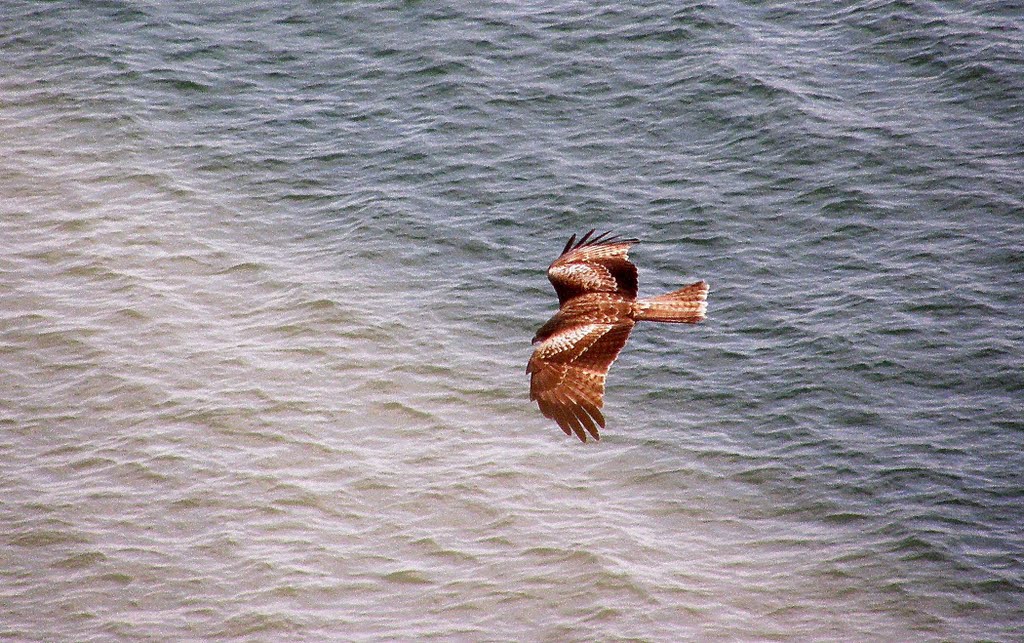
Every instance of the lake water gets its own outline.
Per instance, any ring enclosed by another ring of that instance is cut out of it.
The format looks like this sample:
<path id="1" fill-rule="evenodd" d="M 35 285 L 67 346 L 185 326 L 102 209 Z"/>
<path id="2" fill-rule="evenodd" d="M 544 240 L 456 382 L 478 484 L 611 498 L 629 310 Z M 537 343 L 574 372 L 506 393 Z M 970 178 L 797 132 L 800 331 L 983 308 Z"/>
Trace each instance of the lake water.
<path id="1" fill-rule="evenodd" d="M 1024 626 L 1024 18 L 1015 2 L 795 2 L 791 3 L 119 2 L 4 2 L 0 14 L 0 638 L 16 640 L 410 640 L 1022 640 Z M 569 235 L 594 228 L 636 237 L 641 295 L 655 295 L 701 278 L 710 282 L 709 318 L 702 326 L 640 325 L 609 375 L 602 441 L 585 445 L 565 435 L 529 402 L 525 365 L 533 332 L 557 306 L 544 272 Z"/>

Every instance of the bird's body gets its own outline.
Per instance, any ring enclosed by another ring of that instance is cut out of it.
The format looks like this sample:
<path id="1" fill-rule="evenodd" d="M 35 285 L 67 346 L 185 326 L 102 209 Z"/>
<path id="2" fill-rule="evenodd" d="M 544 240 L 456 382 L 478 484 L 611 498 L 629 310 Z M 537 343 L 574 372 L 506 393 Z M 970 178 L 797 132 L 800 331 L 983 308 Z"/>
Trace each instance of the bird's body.
<path id="1" fill-rule="evenodd" d="M 531 375 L 530 400 L 536 400 L 542 413 L 555 421 L 568 436 L 574 433 L 585 443 L 587 433 L 599 440 L 598 426 L 604 429 L 605 421 L 601 411 L 606 375 L 637 321 L 696 323 L 705 318 L 708 285 L 701 281 L 661 296 L 645 300 L 637 300 L 637 269 L 627 258 L 629 247 L 638 241 L 634 239 L 621 240 L 602 234 L 594 237 L 592 229 L 577 242 L 575 234 L 570 238 L 562 253 L 549 267 L 548 276 L 559 297 L 560 310 L 538 330 L 533 340 L 538 345 L 528 363 L 527 373 Z"/>

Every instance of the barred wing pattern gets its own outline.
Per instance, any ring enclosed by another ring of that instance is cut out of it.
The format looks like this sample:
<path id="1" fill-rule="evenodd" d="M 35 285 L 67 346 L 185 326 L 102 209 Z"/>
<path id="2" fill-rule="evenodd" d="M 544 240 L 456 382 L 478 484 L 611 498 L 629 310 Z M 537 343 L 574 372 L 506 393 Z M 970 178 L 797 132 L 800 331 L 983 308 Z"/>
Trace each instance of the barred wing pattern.
<path id="1" fill-rule="evenodd" d="M 539 330 L 533 341 L 539 343 L 526 368 L 531 376 L 530 400 L 536 400 L 543 415 L 554 420 L 567 435 L 575 434 L 583 442 L 589 434 L 599 440 L 599 428 L 606 426 L 602 408 L 607 372 L 623 347 L 634 324 L 628 313 L 637 294 L 637 269 L 626 257 L 635 239 L 620 240 L 605 233 L 595 236 L 592 229 L 577 242 L 575 234 L 570 238 L 561 254 L 550 266 L 547 274 L 559 297 L 560 311 Z"/>
<path id="2" fill-rule="evenodd" d="M 604 233 L 593 238 L 593 229 L 576 242 L 575 234 L 570 238 L 561 254 L 549 267 L 547 274 L 558 295 L 560 306 L 579 295 L 596 292 L 617 293 L 629 299 L 636 299 L 638 288 L 637 268 L 627 259 L 628 249 L 638 240 L 634 239 L 619 240 Z"/>
<path id="3" fill-rule="evenodd" d="M 606 233 L 595 236 L 592 229 L 577 242 L 575 234 L 567 242 L 560 256 L 549 266 L 547 274 L 558 295 L 560 307 L 557 313 L 538 330 L 533 340 L 537 346 L 527 365 L 527 373 L 531 375 L 530 399 L 536 401 L 543 415 L 554 420 L 568 436 L 574 434 L 585 443 L 588 434 L 596 440 L 605 424 L 602 408 L 607 372 L 626 342 L 635 323 L 642 320 L 675 323 L 696 323 L 705 319 L 707 284 L 701 281 L 660 296 L 637 301 L 638 284 L 637 269 L 628 259 L 628 252 L 635 239 L 619 239 Z"/>
<path id="4" fill-rule="evenodd" d="M 542 414 L 554 420 L 568 436 L 574 433 L 582 441 L 586 442 L 587 431 L 594 439 L 599 439 L 599 427 L 604 428 L 605 420 L 601 412 L 607 372 L 624 345 L 633 326 L 633 321 L 628 319 L 616 324 L 596 323 L 567 326 L 553 333 L 538 346 L 528 364 L 527 373 L 532 374 L 530 399 L 537 401 Z"/>

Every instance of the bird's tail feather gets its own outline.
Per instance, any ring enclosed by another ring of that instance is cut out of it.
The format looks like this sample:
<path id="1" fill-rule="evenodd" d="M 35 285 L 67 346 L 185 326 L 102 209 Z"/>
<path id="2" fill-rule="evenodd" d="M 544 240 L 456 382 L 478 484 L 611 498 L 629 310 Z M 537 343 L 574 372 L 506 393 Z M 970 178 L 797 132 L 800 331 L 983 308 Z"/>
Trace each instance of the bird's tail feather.
<path id="1" fill-rule="evenodd" d="M 653 298 L 638 301 L 636 305 L 636 320 L 641 321 L 650 321 L 684 323 L 697 323 L 705 319 L 706 311 L 706 300 L 709 288 L 706 282 L 700 281 L 679 289 Z"/>

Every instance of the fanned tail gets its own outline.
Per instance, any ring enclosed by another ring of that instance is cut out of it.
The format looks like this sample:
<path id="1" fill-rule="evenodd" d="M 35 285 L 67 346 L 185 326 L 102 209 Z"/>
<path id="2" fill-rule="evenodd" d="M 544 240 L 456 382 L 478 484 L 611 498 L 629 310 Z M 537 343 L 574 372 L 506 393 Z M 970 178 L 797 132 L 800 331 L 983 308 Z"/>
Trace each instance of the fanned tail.
<path id="1" fill-rule="evenodd" d="M 700 281 L 679 289 L 650 299 L 636 301 L 636 320 L 641 321 L 651 321 L 681 323 L 697 323 L 705 319 L 706 311 L 706 300 L 709 288 L 706 282 Z"/>

